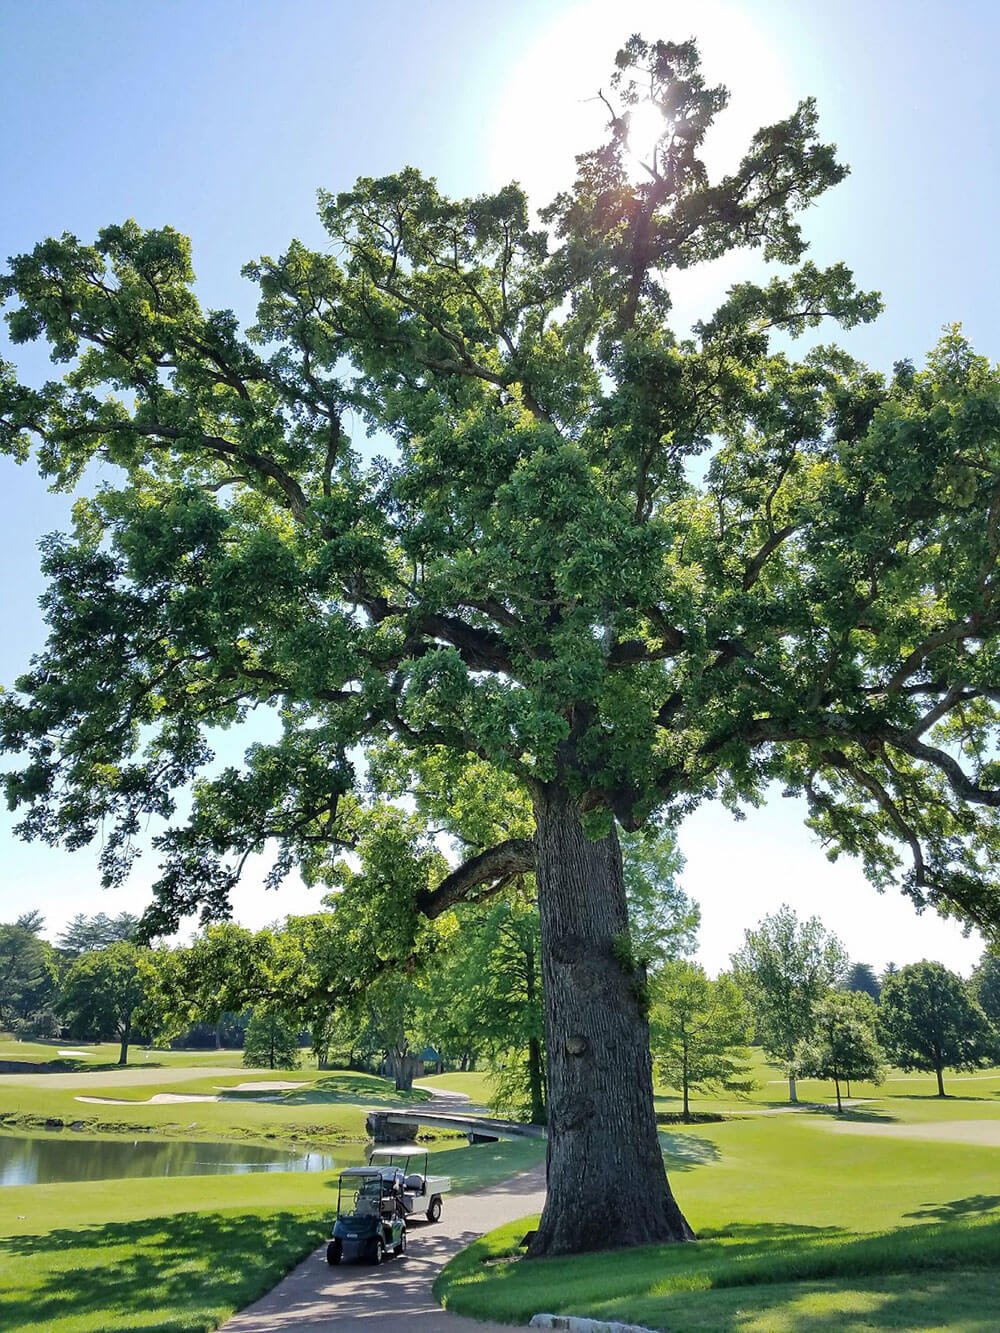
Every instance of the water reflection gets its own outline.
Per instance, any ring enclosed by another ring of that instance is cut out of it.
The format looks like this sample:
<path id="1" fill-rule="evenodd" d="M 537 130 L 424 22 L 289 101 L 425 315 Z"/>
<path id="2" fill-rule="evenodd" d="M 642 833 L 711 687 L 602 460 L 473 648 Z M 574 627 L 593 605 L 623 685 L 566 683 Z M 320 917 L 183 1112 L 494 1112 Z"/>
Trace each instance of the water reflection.
<path id="1" fill-rule="evenodd" d="M 214 1174 L 236 1174 L 267 1171 L 332 1171 L 334 1157 L 320 1152 L 294 1152 L 241 1144 L 186 1142 L 113 1141 L 75 1137 L 41 1137 L 0 1134 L 0 1187 L 5 1186 L 127 1178 Z"/>

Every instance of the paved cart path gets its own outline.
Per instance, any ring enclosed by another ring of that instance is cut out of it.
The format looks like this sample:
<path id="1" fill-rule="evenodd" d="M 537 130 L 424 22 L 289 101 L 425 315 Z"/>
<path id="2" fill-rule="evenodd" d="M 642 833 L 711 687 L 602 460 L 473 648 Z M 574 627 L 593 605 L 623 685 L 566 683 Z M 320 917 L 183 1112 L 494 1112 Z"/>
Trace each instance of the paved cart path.
<path id="1" fill-rule="evenodd" d="M 411 1333 L 510 1333 L 511 1326 L 477 1321 L 447 1314 L 435 1302 L 430 1288 L 446 1260 L 482 1233 L 527 1214 L 540 1212 L 544 1201 L 544 1170 L 540 1167 L 475 1193 L 445 1196 L 443 1216 L 438 1223 L 414 1222 L 408 1225 L 408 1251 L 402 1259 L 389 1258 L 379 1267 L 363 1264 L 343 1264 L 332 1268 L 325 1261 L 325 1242 L 263 1298 L 236 1315 L 221 1327 L 224 1333 L 373 1333 L 382 1329 Z"/>

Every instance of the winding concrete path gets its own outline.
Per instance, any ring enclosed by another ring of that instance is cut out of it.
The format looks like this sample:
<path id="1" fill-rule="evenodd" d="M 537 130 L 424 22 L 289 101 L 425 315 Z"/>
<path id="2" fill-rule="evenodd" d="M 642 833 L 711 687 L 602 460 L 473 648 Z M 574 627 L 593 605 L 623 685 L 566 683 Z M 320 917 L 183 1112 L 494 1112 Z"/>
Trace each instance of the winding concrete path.
<path id="1" fill-rule="evenodd" d="M 482 1322 L 447 1314 L 435 1302 L 430 1288 L 445 1262 L 482 1233 L 527 1214 L 541 1211 L 544 1200 L 544 1170 L 540 1167 L 483 1190 L 463 1195 L 445 1195 L 443 1216 L 438 1223 L 410 1222 L 405 1257 L 388 1259 L 379 1267 L 357 1264 L 330 1267 L 325 1260 L 326 1242 L 258 1301 L 223 1324 L 222 1333 L 368 1333 L 389 1328 L 398 1333 L 510 1333 L 511 1326 Z"/>

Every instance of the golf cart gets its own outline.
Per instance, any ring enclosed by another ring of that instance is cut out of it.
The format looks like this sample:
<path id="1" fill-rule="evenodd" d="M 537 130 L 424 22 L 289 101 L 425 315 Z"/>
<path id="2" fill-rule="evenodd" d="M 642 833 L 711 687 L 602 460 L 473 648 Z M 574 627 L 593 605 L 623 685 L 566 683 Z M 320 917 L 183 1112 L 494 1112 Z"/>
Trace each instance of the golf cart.
<path id="1" fill-rule="evenodd" d="M 442 1194 L 450 1190 L 450 1177 L 428 1174 L 428 1152 L 413 1143 L 375 1148 L 370 1154 L 369 1166 L 380 1171 L 384 1180 L 393 1188 L 399 1188 L 404 1216 L 409 1217 L 416 1213 L 424 1213 L 429 1222 L 439 1221 L 442 1209 Z"/>
<path id="2" fill-rule="evenodd" d="M 381 1170 L 368 1167 L 350 1167 L 341 1171 L 338 1183 L 337 1215 L 327 1250 L 327 1262 L 334 1266 L 343 1260 L 366 1259 L 375 1264 L 381 1263 L 387 1249 L 399 1257 L 406 1251 L 406 1228 L 403 1210 L 401 1186 L 386 1180 Z"/>

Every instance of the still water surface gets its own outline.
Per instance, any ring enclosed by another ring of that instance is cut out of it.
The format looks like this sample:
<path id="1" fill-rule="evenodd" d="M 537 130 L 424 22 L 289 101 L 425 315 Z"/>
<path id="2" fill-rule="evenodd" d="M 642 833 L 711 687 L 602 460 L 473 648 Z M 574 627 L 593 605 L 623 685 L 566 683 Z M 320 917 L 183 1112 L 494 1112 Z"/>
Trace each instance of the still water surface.
<path id="1" fill-rule="evenodd" d="M 332 1156 L 317 1152 L 293 1152 L 241 1144 L 205 1142 L 156 1142 L 127 1139 L 112 1141 L 65 1135 L 49 1137 L 0 1135 L 0 1187 L 7 1186 L 124 1178 L 214 1174 L 233 1174 L 268 1171 L 331 1171 L 335 1164 Z"/>

